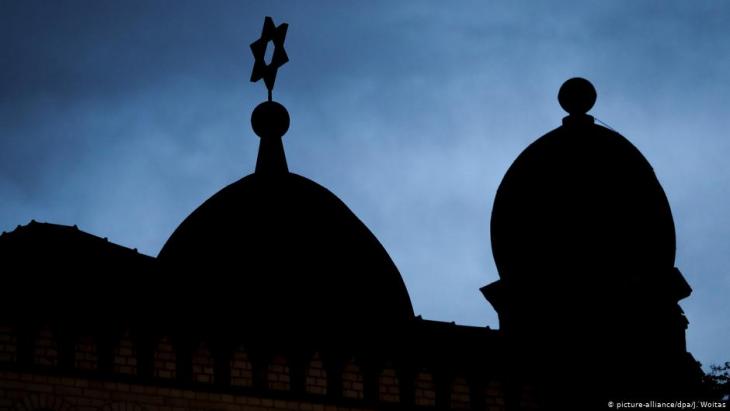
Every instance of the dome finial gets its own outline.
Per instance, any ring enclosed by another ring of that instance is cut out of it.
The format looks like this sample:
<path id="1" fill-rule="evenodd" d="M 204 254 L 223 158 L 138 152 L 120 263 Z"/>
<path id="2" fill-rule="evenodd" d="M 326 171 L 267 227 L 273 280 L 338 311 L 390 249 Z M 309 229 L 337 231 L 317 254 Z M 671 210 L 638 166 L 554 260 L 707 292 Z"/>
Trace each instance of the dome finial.
<path id="1" fill-rule="evenodd" d="M 272 18 L 267 16 L 263 26 L 261 37 L 249 45 L 255 60 L 251 76 L 251 82 L 256 82 L 263 78 L 268 90 L 268 101 L 272 101 L 272 93 L 278 69 L 283 65 L 289 61 L 287 54 L 284 48 L 284 43 L 288 27 L 288 23 L 283 23 L 276 27 Z M 266 51 L 269 43 L 273 43 L 273 53 L 269 63 L 265 60 Z"/>
<path id="2" fill-rule="evenodd" d="M 290 119 L 287 111 L 284 106 L 276 102 L 271 101 L 267 101 L 258 105 L 254 110 L 252 114 L 251 121 L 253 130 L 261 139 L 257 160 L 256 169 L 256 173 L 287 173 L 288 169 L 282 141 L 283 136 L 289 128 Z"/>
<path id="3" fill-rule="evenodd" d="M 586 79 L 578 77 L 574 77 L 564 82 L 559 91 L 558 96 L 558 100 L 562 108 L 572 116 L 585 115 L 593 106 L 597 97 L 596 91 L 593 85 Z"/>
<path id="4" fill-rule="evenodd" d="M 255 82 L 263 78 L 268 91 L 268 100 L 258 105 L 254 110 L 251 117 L 252 130 L 261 138 L 256 168 L 256 173 L 269 172 L 288 172 L 283 146 L 281 139 L 288 130 L 290 122 L 290 117 L 285 107 L 279 103 L 272 100 L 272 93 L 278 69 L 289 60 L 284 47 L 284 42 L 288 27 L 285 22 L 276 27 L 272 18 L 267 16 L 263 26 L 261 37 L 250 45 L 255 60 L 250 81 Z M 264 59 L 269 43 L 273 43 L 273 53 L 269 63 Z"/>

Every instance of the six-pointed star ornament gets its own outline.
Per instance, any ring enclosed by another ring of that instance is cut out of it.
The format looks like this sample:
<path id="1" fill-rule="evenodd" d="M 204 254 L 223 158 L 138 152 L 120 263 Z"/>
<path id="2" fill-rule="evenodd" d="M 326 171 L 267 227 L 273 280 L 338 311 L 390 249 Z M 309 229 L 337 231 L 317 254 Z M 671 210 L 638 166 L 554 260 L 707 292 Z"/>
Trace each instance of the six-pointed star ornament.
<path id="1" fill-rule="evenodd" d="M 276 27 L 272 18 L 267 16 L 263 27 L 261 37 L 250 45 L 253 55 L 255 59 L 251 76 L 251 82 L 256 82 L 263 78 L 269 93 L 269 101 L 271 101 L 271 94 L 273 89 L 278 68 L 285 64 L 289 60 L 284 47 L 284 42 L 288 27 L 288 24 L 284 23 Z M 266 63 L 265 56 L 267 45 L 270 40 L 273 44 L 274 48 L 272 57 L 269 64 Z"/>

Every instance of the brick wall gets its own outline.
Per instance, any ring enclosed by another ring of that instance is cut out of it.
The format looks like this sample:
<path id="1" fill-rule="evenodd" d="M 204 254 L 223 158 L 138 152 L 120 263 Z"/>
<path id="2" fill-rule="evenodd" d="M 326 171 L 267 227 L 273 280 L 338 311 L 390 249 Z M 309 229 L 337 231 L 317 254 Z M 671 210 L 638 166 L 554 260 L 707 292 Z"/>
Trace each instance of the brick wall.
<path id="1" fill-rule="evenodd" d="M 88 370 L 92 370 L 96 369 L 98 360 L 96 344 L 92 336 L 84 336 L 79 338 L 76 344 L 74 352 L 75 356 L 74 362 L 77 369 Z"/>
<path id="2" fill-rule="evenodd" d="M 307 366 L 305 386 L 308 393 L 323 395 L 327 395 L 327 374 L 322 361 L 318 353 L 315 353 L 312 359 Z"/>
<path id="3" fill-rule="evenodd" d="M 27 363 L 19 363 L 18 338 L 13 327 L 0 327 L 0 410 L 105 410 L 115 411 L 165 409 L 228 409 L 330 411 L 338 410 L 342 403 L 352 410 L 374 408 L 396 411 L 403 404 L 412 404 L 424 410 L 442 405 L 453 409 L 503 411 L 505 407 L 504 389 L 500 382 L 476 383 L 462 377 L 439 380 L 432 370 L 421 368 L 410 377 L 412 390 L 403 391 L 403 382 L 397 368 L 391 363 L 379 369 L 368 368 L 371 377 L 366 378 L 355 357 L 336 365 L 326 363 L 319 353 L 314 353 L 308 361 L 290 363 L 285 355 L 261 356 L 254 362 L 242 346 L 227 355 L 215 357 L 206 343 L 197 345 L 188 356 L 190 373 L 184 382 L 177 371 L 179 358 L 174 340 L 168 337 L 148 341 L 149 364 L 145 375 L 139 375 L 141 356 L 135 339 L 127 332 L 116 341 L 108 342 L 109 363 L 101 369 L 99 341 L 90 336 L 77 337 L 72 344 L 62 346 L 74 351 L 62 355 L 72 361 L 65 365 L 59 363 L 59 343 L 51 328 L 46 326 L 34 331 L 32 340 L 25 339 L 32 354 Z M 217 381 L 216 358 L 225 359 L 230 380 Z M 333 394 L 327 391 L 335 383 L 340 384 L 341 392 Z M 301 378 L 299 392 L 292 383 L 292 378 Z M 292 363 L 302 368 L 293 372 Z M 256 375 L 262 377 L 261 384 L 256 383 Z M 525 395 L 524 403 L 529 403 L 529 395 Z M 476 398 L 471 389 L 478 389 Z"/>
<path id="4" fill-rule="evenodd" d="M 0 362 L 15 362 L 17 357 L 17 343 L 17 339 L 14 327 L 6 325 L 0 325 Z"/>
<path id="5" fill-rule="evenodd" d="M 435 386 L 432 374 L 426 371 L 422 371 L 417 373 L 414 384 L 415 396 L 415 404 L 418 406 L 431 407 L 435 406 L 435 396 L 436 398 Z"/>
<path id="6" fill-rule="evenodd" d="M 283 391 L 288 391 L 290 388 L 290 371 L 285 357 L 281 355 L 275 355 L 268 366 L 267 375 L 267 385 L 269 389 Z"/>
<path id="7" fill-rule="evenodd" d="M 342 407 L 311 402 L 209 392 L 130 383 L 107 382 L 75 377 L 64 377 L 5 371 L 0 371 L 0 409 L 5 410 L 34 411 L 38 409 L 46 409 L 54 411 L 151 411 L 202 410 L 307 411 L 368 410 L 365 408 L 348 406 Z"/>
<path id="8" fill-rule="evenodd" d="M 158 342 L 154 354 L 154 373 L 155 377 L 173 379 L 176 377 L 176 352 L 169 337 L 163 337 Z"/>
<path id="9" fill-rule="evenodd" d="M 385 402 L 400 402 L 400 392 L 399 387 L 400 385 L 397 377 L 396 372 L 393 368 L 385 368 L 381 373 L 378 382 L 379 400 Z"/>
<path id="10" fill-rule="evenodd" d="M 504 388 L 501 382 L 497 381 L 490 381 L 485 388 L 485 400 L 486 406 L 488 411 L 499 411 L 504 410 L 505 406 Z"/>
<path id="11" fill-rule="evenodd" d="M 230 363 L 230 382 L 232 386 L 247 387 L 251 387 L 253 384 L 253 368 L 246 352 L 243 347 L 240 347 L 234 351 Z"/>
<path id="12" fill-rule="evenodd" d="M 46 409 L 54 411 L 94 411 L 157 410 L 164 411 L 201 409 L 212 410 L 241 410 L 264 411 L 293 410 L 312 411 L 364 410 L 368 407 L 355 407 L 351 404 L 340 406 L 310 401 L 279 399 L 240 394 L 229 394 L 187 389 L 180 389 L 154 385 L 104 381 L 75 377 L 66 377 L 24 372 L 0 371 L 0 410 L 22 410 L 33 411 L 39 409 Z M 504 402 L 492 401 L 485 409 L 491 411 L 504 411 Z"/>
<path id="13" fill-rule="evenodd" d="M 206 344 L 202 343 L 194 352 L 192 358 L 192 377 L 193 381 L 201 383 L 214 383 L 214 361 L 210 352 Z"/>
<path id="14" fill-rule="evenodd" d="M 471 400 L 470 395 L 469 386 L 467 385 L 466 378 L 458 377 L 454 379 L 451 385 L 451 393 L 450 402 L 451 400 L 450 408 L 455 409 L 469 409 Z"/>
<path id="15" fill-rule="evenodd" d="M 135 375 L 137 374 L 137 356 L 136 347 L 127 331 L 122 337 L 118 343 L 114 346 L 113 357 L 113 372 L 122 374 Z"/>
<path id="16" fill-rule="evenodd" d="M 54 366 L 58 365 L 58 343 L 52 331 L 49 326 L 45 326 L 40 329 L 34 342 L 33 357 L 34 363 L 41 366 Z"/>
<path id="17" fill-rule="evenodd" d="M 364 399 L 364 390 L 363 377 L 359 367 L 353 360 L 349 360 L 344 367 L 342 375 L 342 394 L 344 398 L 360 399 Z"/>

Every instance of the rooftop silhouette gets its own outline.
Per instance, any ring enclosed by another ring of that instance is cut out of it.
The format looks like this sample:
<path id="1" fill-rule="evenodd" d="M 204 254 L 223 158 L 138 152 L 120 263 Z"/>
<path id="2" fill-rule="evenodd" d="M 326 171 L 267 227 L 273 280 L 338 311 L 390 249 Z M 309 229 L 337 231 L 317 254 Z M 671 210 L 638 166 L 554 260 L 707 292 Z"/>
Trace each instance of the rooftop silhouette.
<path id="1" fill-rule="evenodd" d="M 38 408 L 67 402 L 77 405 L 96 397 L 118 398 L 153 409 L 161 404 L 214 409 L 224 402 L 276 409 L 312 409 L 313 405 L 352 409 L 606 409 L 607 401 L 683 399 L 700 395 L 702 371 L 686 349 L 684 335 L 688 322 L 677 302 L 691 294 L 691 289 L 675 265 L 676 238 L 670 204 L 648 161 L 624 136 L 597 124 L 589 113 L 598 96 L 591 82 L 581 78 L 568 79 L 557 94 L 560 105 L 568 112 L 561 126 L 530 144 L 508 169 L 497 192 L 491 218 L 492 248 L 500 279 L 481 290 L 499 314 L 500 330 L 426 320 L 414 314 L 410 297 L 398 269 L 375 236 L 340 199 L 323 186 L 289 171 L 282 139 L 291 125 L 289 112 L 271 97 L 278 70 L 288 59 L 283 48 L 287 25 L 276 26 L 267 16 L 261 38 L 251 45 L 255 60 L 251 81 L 264 79 L 269 98 L 254 109 L 250 123 L 260 142 L 255 172 L 219 190 L 179 224 L 156 257 L 147 256 L 71 227 L 32 222 L 0 237 L 3 282 L 12 293 L 0 302 L 0 381 L 40 381 L 33 387 L 0 390 L 0 399 L 14 405 L 32 401 Z M 59 388 L 69 381 L 76 387 L 101 387 L 90 394 Z M 270 42 L 275 46 L 271 63 L 263 59 Z M 149 391 L 162 401 L 129 395 Z M 31 390 L 34 400 L 17 399 Z"/>

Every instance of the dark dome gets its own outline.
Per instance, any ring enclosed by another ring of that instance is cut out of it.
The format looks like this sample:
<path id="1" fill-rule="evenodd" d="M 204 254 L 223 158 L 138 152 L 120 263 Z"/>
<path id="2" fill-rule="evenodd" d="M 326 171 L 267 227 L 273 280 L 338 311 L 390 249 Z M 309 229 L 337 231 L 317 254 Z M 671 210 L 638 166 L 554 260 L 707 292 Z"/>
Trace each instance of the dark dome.
<path id="1" fill-rule="evenodd" d="M 690 367 L 684 337 L 687 322 L 677 302 L 690 294 L 691 289 L 674 264 L 676 241 L 672 213 L 666 196 L 650 164 L 634 145 L 618 133 L 594 123 L 594 118 L 587 114 L 597 97 L 594 87 L 585 79 L 575 78 L 565 82 L 559 93 L 559 101 L 569 114 L 563 121 L 563 125 L 539 138 L 521 153 L 507 171 L 496 193 L 491 220 L 492 251 L 501 278 L 481 289 L 499 314 L 501 330 L 509 341 L 516 369 L 524 370 L 529 379 L 546 382 L 539 393 L 550 409 L 559 409 L 564 399 L 554 394 L 562 389 L 561 383 L 585 370 L 586 359 L 603 372 L 595 378 L 578 382 L 576 391 L 584 398 L 640 397 L 636 393 L 669 392 L 687 383 L 696 368 Z M 649 381 L 641 375 L 659 376 Z"/>
<path id="2" fill-rule="evenodd" d="M 217 317 L 233 317 L 246 326 L 317 329 L 390 327 L 413 318 L 413 310 L 406 288 L 396 267 L 378 240 L 341 200 L 325 188 L 301 176 L 286 172 L 275 174 L 257 172 L 227 186 L 205 202 L 180 224 L 160 252 L 158 259 L 169 271 L 184 273 L 188 278 L 179 297 L 198 307 L 206 304 Z"/>
<path id="3" fill-rule="evenodd" d="M 593 286 L 600 287 L 608 283 L 601 281 L 602 274 L 615 280 L 622 275 L 628 281 L 670 273 L 674 266 L 675 250 L 675 233 L 671 211 L 664 192 L 647 160 L 627 139 L 617 133 L 593 123 L 593 118 L 587 115 L 567 116 L 564 125 L 541 137 L 523 151 L 508 170 L 496 194 L 491 221 L 491 232 L 493 253 L 501 278 L 516 281 L 528 281 L 538 284 L 546 281 L 567 282 L 575 286 L 581 281 L 590 281 Z"/>

